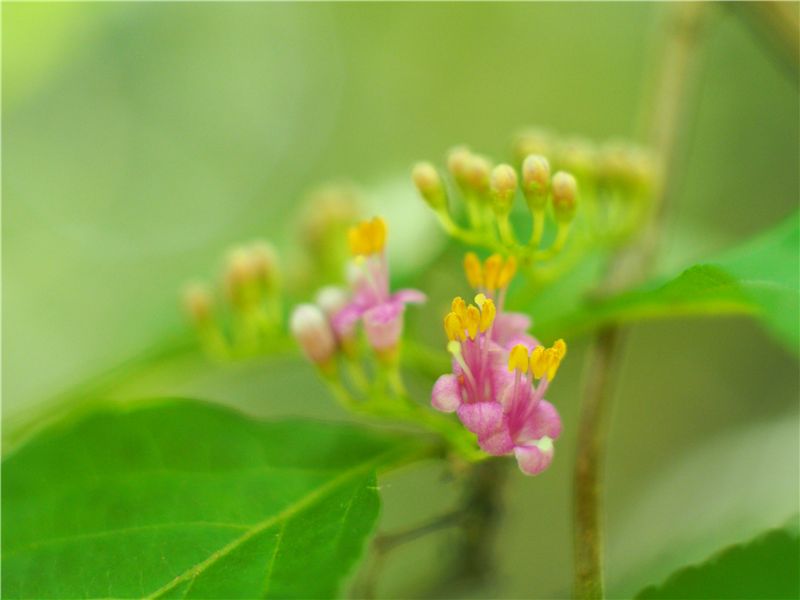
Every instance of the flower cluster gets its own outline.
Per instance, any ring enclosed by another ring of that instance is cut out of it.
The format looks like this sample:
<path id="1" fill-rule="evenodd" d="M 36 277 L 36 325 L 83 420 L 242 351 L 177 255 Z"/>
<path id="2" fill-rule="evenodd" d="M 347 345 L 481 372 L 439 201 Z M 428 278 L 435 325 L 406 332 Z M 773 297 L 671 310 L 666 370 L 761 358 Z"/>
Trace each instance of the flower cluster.
<path id="1" fill-rule="evenodd" d="M 574 175 L 562 170 L 551 175 L 551 167 L 546 157 L 536 154 L 527 155 L 522 162 L 519 175 L 513 166 L 506 164 L 493 165 L 486 157 L 473 153 L 465 147 L 457 147 L 448 154 L 447 165 L 450 176 L 466 208 L 467 226 L 458 225 L 454 219 L 447 187 L 435 167 L 429 162 L 418 163 L 413 169 L 412 177 L 420 194 L 433 210 L 447 233 L 466 242 L 500 250 L 507 254 L 519 256 L 528 262 L 547 260 L 554 257 L 563 249 L 576 214 L 578 195 L 577 183 Z M 509 218 L 519 191 L 530 213 L 531 225 L 528 241 L 521 244 Z M 545 227 L 549 217 L 554 221 L 556 229 L 545 248 Z"/>
<path id="2" fill-rule="evenodd" d="M 282 314 L 281 280 L 278 257 L 273 245 L 260 240 L 233 249 L 229 252 L 220 285 L 224 301 L 218 308 L 210 285 L 198 282 L 186 286 L 183 299 L 184 309 L 198 332 L 201 342 L 208 353 L 216 358 L 229 358 L 233 356 L 244 356 L 256 353 L 265 342 L 274 337 L 281 326 Z"/>
<path id="3" fill-rule="evenodd" d="M 352 360 L 358 352 L 358 324 L 362 326 L 368 344 L 381 364 L 389 366 L 396 365 L 406 304 L 425 302 L 425 295 L 418 290 L 406 289 L 391 293 L 389 283 L 389 269 L 385 249 L 388 227 L 383 219 L 377 217 L 357 224 L 348 231 L 348 240 L 353 259 L 348 268 L 349 290 L 333 287 L 322 288 L 317 297 L 317 303 L 300 305 L 292 315 L 290 328 L 309 359 L 328 372 L 334 368 L 336 354 L 339 349 Z"/>
<path id="4" fill-rule="evenodd" d="M 467 304 L 460 296 L 453 299 L 450 312 L 444 317 L 444 328 L 449 341 L 448 348 L 453 357 L 452 373 L 441 376 L 435 383 L 432 394 L 432 406 L 443 412 L 455 412 L 466 429 L 477 435 L 480 448 L 491 455 L 515 454 L 520 470 L 529 475 L 538 474 L 550 465 L 553 455 L 553 441 L 560 435 L 561 421 L 556 409 L 544 399 L 544 394 L 553 379 L 566 352 L 566 344 L 561 339 L 548 349 L 527 333 L 531 320 L 525 315 L 502 311 L 508 284 L 517 265 L 512 257 L 505 261 L 498 255 L 492 255 L 482 265 L 475 254 L 468 254 L 465 259 L 465 270 L 470 284 L 478 291 L 473 304 Z"/>

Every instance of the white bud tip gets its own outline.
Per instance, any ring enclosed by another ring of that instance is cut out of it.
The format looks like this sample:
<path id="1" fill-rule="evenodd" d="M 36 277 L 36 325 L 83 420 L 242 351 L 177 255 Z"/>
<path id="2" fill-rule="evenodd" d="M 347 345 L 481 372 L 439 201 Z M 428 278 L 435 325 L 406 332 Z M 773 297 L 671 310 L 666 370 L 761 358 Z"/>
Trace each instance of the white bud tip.
<path id="1" fill-rule="evenodd" d="M 295 307 L 290 319 L 290 329 L 308 359 L 317 364 L 323 364 L 330 360 L 336 349 L 336 344 L 333 332 L 326 318 L 318 306 L 311 304 L 302 304 Z"/>
<path id="2" fill-rule="evenodd" d="M 347 304 L 349 299 L 347 292 L 343 288 L 335 286 L 326 286 L 319 290 L 316 297 L 316 303 L 327 317 L 331 318 Z"/>

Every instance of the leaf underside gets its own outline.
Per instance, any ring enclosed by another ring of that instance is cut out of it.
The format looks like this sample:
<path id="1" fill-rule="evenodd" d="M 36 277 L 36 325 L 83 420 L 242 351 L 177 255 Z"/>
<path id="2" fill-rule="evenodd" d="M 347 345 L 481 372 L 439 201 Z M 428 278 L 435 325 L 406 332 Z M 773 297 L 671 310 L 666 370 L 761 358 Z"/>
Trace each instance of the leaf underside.
<path id="1" fill-rule="evenodd" d="M 2 588 L 3 597 L 240 597 L 333 597 L 360 554 L 379 512 L 375 470 L 401 458 L 410 449 L 408 439 L 380 436 L 354 427 L 301 421 L 257 422 L 230 410 L 200 402 L 169 400 L 129 409 L 110 408 L 44 433 L 11 455 L 3 464 L 3 523 Z"/>

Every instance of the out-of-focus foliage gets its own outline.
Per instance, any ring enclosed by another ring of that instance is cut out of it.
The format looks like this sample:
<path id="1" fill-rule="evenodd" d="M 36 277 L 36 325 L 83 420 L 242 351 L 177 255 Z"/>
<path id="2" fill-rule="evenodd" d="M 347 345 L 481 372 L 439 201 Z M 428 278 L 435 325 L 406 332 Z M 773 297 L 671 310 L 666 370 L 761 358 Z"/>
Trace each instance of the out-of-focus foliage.
<path id="1" fill-rule="evenodd" d="M 109 408 L 50 429 L 3 461 L 3 597 L 11 598 L 74 597 L 332 597 L 360 555 L 379 512 L 376 472 L 419 451 L 420 445 L 406 438 L 381 436 L 346 425 L 325 425 L 308 421 L 257 422 L 229 410 L 198 402 L 169 400 L 137 405 L 131 409 Z"/>
<path id="2" fill-rule="evenodd" d="M 666 283 L 662 279 L 656 284 L 650 283 L 642 289 L 631 291 L 602 302 L 588 303 L 573 313 L 560 316 L 552 315 L 542 321 L 540 333 L 547 339 L 553 335 L 575 335 L 606 324 L 627 322 L 645 319 L 695 315 L 719 316 L 731 314 L 757 314 L 777 337 L 791 350 L 798 352 L 800 342 L 797 316 L 800 312 L 800 258 L 797 251 L 800 243 L 798 215 L 794 215 L 779 226 L 710 263 L 691 267 Z"/>
<path id="3" fill-rule="evenodd" d="M 643 600 L 671 599 L 738 598 L 787 599 L 800 597 L 800 579 L 797 574 L 800 561 L 800 532 L 796 521 L 784 528 L 773 530 L 745 543 L 730 547 L 709 558 L 706 562 L 685 568 L 673 574 L 661 585 L 648 587 L 635 596 Z"/>

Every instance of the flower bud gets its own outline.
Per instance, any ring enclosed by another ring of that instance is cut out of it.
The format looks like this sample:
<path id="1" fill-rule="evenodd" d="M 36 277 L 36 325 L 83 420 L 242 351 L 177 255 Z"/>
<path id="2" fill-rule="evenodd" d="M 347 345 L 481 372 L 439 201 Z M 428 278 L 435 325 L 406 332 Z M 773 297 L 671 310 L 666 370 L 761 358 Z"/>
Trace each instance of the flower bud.
<path id="1" fill-rule="evenodd" d="M 247 303 L 249 299 L 249 288 L 254 278 L 255 273 L 254 264 L 250 253 L 244 247 L 236 247 L 229 253 L 224 278 L 225 289 L 229 299 L 234 306 L 240 307 Z"/>
<path id="2" fill-rule="evenodd" d="M 326 286 L 319 290 L 316 297 L 316 304 L 318 305 L 329 320 L 348 304 L 349 298 L 347 292 L 343 288 L 335 286 Z"/>
<path id="3" fill-rule="evenodd" d="M 279 267 L 278 255 L 273 245 L 263 240 L 260 240 L 253 243 L 249 248 L 250 258 L 250 266 L 254 278 L 267 289 L 273 289 L 276 285 L 278 281 Z"/>
<path id="4" fill-rule="evenodd" d="M 516 172 L 512 167 L 506 164 L 500 164 L 491 171 L 490 186 L 492 199 L 495 210 L 501 213 L 506 213 L 510 212 L 518 184 L 518 180 Z"/>
<path id="5" fill-rule="evenodd" d="M 543 130 L 539 129 L 528 129 L 517 135 L 513 143 L 513 148 L 514 154 L 520 163 L 528 156 L 532 154 L 543 155 L 549 155 L 553 147 L 550 134 Z"/>
<path id="6" fill-rule="evenodd" d="M 206 323 L 211 319 L 212 303 L 212 298 L 207 286 L 201 283 L 192 283 L 185 287 L 183 295 L 183 303 L 186 312 L 195 324 L 201 324 Z"/>
<path id="7" fill-rule="evenodd" d="M 572 173 L 579 178 L 595 178 L 597 174 L 597 151 L 591 142 L 582 138 L 573 138 L 565 143 L 560 149 L 558 159 L 558 166 Z"/>
<path id="8" fill-rule="evenodd" d="M 561 171 L 555 173 L 552 179 L 551 186 L 554 214 L 557 221 L 562 222 L 568 222 L 574 217 L 577 201 L 577 183 L 575 179 L 571 174 Z"/>
<path id="9" fill-rule="evenodd" d="M 439 210 L 445 208 L 446 204 L 446 198 L 445 189 L 438 173 L 432 164 L 425 162 L 420 162 L 415 165 L 412 171 L 412 178 L 416 187 L 420 194 L 431 207 L 435 210 Z"/>
<path id="10" fill-rule="evenodd" d="M 479 155 L 471 155 L 468 165 L 466 182 L 469 187 L 480 196 L 484 197 L 488 196 L 490 184 L 490 179 L 492 168 L 490 161 L 484 157 Z"/>
<path id="11" fill-rule="evenodd" d="M 472 158 L 472 154 L 466 146 L 458 146 L 449 151 L 447 157 L 447 163 L 448 169 L 455 180 L 462 188 L 467 185 L 469 165 Z"/>
<path id="12" fill-rule="evenodd" d="M 544 156 L 532 154 L 526 157 L 523 163 L 522 170 L 522 188 L 527 202 L 531 210 L 542 210 L 546 206 L 546 202 L 549 190 L 550 178 L 550 166 L 548 161 Z"/>
<path id="13" fill-rule="evenodd" d="M 336 341 L 332 330 L 322 311 L 317 306 L 310 304 L 302 304 L 295 307 L 290 320 L 290 330 L 307 358 L 322 368 L 330 368 L 332 359 L 336 351 Z"/>

